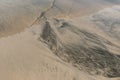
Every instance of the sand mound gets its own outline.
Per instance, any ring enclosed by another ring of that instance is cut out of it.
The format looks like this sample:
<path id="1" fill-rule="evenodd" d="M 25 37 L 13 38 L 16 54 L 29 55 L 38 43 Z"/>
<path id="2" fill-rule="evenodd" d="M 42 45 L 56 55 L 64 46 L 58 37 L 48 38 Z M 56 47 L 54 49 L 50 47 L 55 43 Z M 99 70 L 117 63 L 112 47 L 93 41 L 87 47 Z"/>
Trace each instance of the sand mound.
<path id="1" fill-rule="evenodd" d="M 41 0 L 26 0 L 23 4 L 23 0 L 10 0 L 6 1 L 2 0 L 0 2 L 0 61 L 0 79 L 3 80 L 119 80 L 120 74 L 120 43 L 119 38 L 120 40 L 119 31 L 119 6 L 117 6 L 99 11 L 100 9 L 120 3 L 118 0 L 90 0 L 92 1 L 86 0 L 65 0 L 67 1 L 61 0 L 49 0 L 45 1 Z"/>

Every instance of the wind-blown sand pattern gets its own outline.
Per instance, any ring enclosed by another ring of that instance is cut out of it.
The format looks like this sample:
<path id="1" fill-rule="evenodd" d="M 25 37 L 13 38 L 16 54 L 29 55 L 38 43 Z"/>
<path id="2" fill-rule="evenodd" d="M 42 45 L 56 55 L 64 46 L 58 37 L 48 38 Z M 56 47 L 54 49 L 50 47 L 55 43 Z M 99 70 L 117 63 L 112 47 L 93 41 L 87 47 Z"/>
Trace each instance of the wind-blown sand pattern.
<path id="1" fill-rule="evenodd" d="M 118 0 L 61 0 L 10 0 L 4 1 L 6 0 L 1 0 L 0 3 L 0 80 L 120 80 L 120 26 L 120 5 L 119 7 L 120 1 Z"/>

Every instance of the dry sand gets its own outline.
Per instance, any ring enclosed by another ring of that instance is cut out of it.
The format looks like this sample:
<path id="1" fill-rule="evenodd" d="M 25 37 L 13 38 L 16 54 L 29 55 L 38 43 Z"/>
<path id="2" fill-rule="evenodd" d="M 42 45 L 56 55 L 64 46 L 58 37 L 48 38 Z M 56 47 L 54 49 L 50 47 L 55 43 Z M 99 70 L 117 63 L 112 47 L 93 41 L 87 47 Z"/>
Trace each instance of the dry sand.
<path id="1" fill-rule="evenodd" d="M 36 19 L 40 14 L 44 10 L 49 7 L 52 0 L 45 0 L 47 1 L 41 0 L 12 0 L 4 1 L 6 0 L 1 0 L 0 3 L 0 55 L 0 80 L 120 80 L 120 78 L 111 78 L 103 77 L 102 75 L 96 76 L 98 75 L 91 75 L 81 70 L 78 70 L 78 68 L 74 67 L 70 64 L 62 60 L 51 51 L 46 44 L 38 40 L 43 29 L 42 22 L 38 24 L 31 25 Z M 86 30 L 88 31 L 99 35 L 115 44 L 115 45 L 120 46 L 120 41 L 110 36 L 103 30 L 98 27 L 100 26 L 95 24 L 97 23 L 92 22 L 91 17 L 92 15 L 97 14 L 99 10 L 102 10 L 107 7 L 110 7 L 117 4 L 118 5 L 120 4 L 120 0 L 85 0 L 74 0 L 76 1 L 70 0 L 57 0 L 56 4 L 57 8 L 54 8 L 47 13 L 46 16 L 50 18 L 50 21 L 53 26 L 51 27 L 56 30 L 56 32 L 59 38 L 63 39 L 63 43 L 67 44 L 69 43 L 78 44 L 78 42 L 82 42 L 84 41 L 79 41 L 78 35 L 76 35 L 66 30 L 61 31 L 59 35 L 59 32 L 55 29 L 60 28 L 54 25 L 54 22 L 52 18 L 64 19 L 65 20 L 72 24 L 75 24 L 76 27 L 80 29 Z M 111 52 L 115 53 L 115 54 L 119 55 L 120 49 L 112 46 L 107 46 Z"/>
<path id="2" fill-rule="evenodd" d="M 51 52 L 46 46 L 46 45 L 40 42 L 36 39 L 38 37 L 33 34 L 33 30 L 35 31 L 40 30 L 41 27 L 37 26 L 34 26 L 29 29 L 27 29 L 23 32 L 16 34 L 12 36 L 4 37 L 0 39 L 0 79 L 3 80 L 111 80 L 113 79 L 109 79 L 102 77 L 98 76 L 94 76 L 88 75 L 88 74 L 78 70 L 70 65 L 62 61 Z"/>

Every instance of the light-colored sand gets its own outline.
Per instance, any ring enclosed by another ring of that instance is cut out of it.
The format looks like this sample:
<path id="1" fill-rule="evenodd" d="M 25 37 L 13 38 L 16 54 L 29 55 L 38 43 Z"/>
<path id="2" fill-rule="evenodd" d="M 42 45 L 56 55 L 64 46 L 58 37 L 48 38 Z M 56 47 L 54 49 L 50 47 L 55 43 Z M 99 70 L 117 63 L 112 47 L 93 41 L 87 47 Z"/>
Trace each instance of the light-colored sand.
<path id="1" fill-rule="evenodd" d="M 0 80 L 119 80 L 119 78 L 117 79 L 112 79 L 106 78 L 102 76 L 93 76 L 79 70 L 75 68 L 70 64 L 67 63 L 63 61 L 55 55 L 53 53 L 45 44 L 37 40 L 41 31 L 42 27 L 39 25 L 33 25 L 31 28 L 31 25 L 45 8 L 49 7 L 49 5 L 51 2 L 51 0 L 43 1 L 45 0 L 10 0 L 4 1 L 6 0 L 1 0 L 0 3 L 0 54 Z M 91 0 L 93 1 L 86 0 L 88 1 L 82 0 L 77 0 L 74 2 L 71 0 L 57 0 L 56 5 L 64 12 L 60 12 L 59 9 L 54 9 L 49 12 L 48 16 L 51 16 L 56 17 L 59 13 L 59 18 L 63 18 L 64 17 L 67 21 L 71 21 L 78 26 L 78 28 L 87 30 L 100 35 L 105 38 L 110 40 L 112 42 L 117 45 L 119 45 L 119 41 L 116 40 L 108 36 L 104 31 L 100 30 L 97 30 L 100 28 L 96 28 L 96 25 L 91 22 L 87 19 L 89 15 L 102 9 L 106 7 L 110 7 L 116 3 L 111 2 L 107 0 Z M 74 34 L 70 34 L 66 33 L 69 35 L 66 39 L 65 35 L 59 36 L 68 42 L 68 37 L 70 42 L 77 43 L 77 39 L 72 40 L 70 36 Z M 116 48 L 112 47 L 109 46 L 109 49 L 114 52 L 118 53 L 120 50 Z M 73 5 L 72 7 L 71 9 L 71 5 Z M 119 5 L 119 0 L 118 3 Z"/>
<path id="2" fill-rule="evenodd" d="M 37 36 L 34 36 L 33 31 L 40 29 L 40 27 L 36 26 L 36 27 L 34 26 L 33 28 L 27 29 L 23 32 L 16 34 L 12 36 L 6 37 L 4 39 L 4 37 L 0 39 L 0 80 L 110 80 L 112 79 L 107 79 L 103 77 L 91 76 L 83 72 L 81 72 L 76 69 L 70 65 L 62 61 L 57 57 L 47 48 L 45 44 L 42 43 L 37 41 Z"/>

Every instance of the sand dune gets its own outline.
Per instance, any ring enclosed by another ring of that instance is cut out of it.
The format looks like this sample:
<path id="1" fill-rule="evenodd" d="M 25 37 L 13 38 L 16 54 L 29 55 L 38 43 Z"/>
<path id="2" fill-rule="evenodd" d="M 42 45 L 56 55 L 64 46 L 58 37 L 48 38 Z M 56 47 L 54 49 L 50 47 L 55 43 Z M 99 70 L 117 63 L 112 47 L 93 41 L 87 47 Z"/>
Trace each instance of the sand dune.
<path id="1" fill-rule="evenodd" d="M 42 30 L 40 25 L 35 25 L 29 29 L 27 29 L 23 32 L 16 34 L 15 35 L 3 38 L 0 39 L 0 75 L 0 79 L 5 80 L 29 80 L 27 79 L 32 80 L 94 80 L 114 80 L 112 79 L 107 78 L 100 76 L 95 76 L 89 75 L 89 74 L 82 71 L 80 71 L 71 65 L 63 61 L 54 55 L 50 49 L 43 43 L 38 40 L 39 34 L 40 33 L 36 30 Z"/>
<path id="2" fill-rule="evenodd" d="M 1 0 L 0 3 L 0 80 L 120 80 L 120 38 L 119 33 L 120 35 L 120 29 L 119 25 L 120 21 L 119 19 L 120 9 L 120 5 L 119 7 L 120 1 L 118 0 L 54 0 L 14 0 Z"/>

